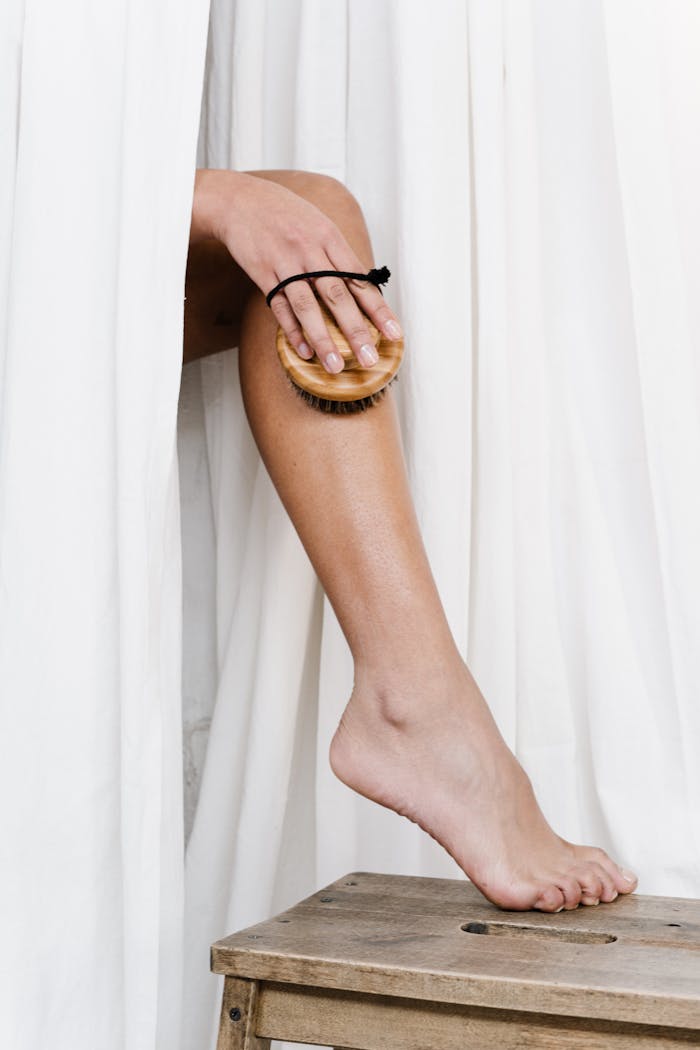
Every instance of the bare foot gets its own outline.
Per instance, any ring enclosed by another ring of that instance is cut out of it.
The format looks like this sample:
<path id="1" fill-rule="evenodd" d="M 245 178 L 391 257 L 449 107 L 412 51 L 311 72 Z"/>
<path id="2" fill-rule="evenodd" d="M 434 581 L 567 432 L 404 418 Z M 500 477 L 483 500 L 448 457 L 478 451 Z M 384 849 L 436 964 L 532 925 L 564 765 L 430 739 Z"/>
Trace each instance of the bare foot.
<path id="1" fill-rule="evenodd" d="M 487 898 L 502 908 L 517 910 L 536 909 L 549 912 L 612 901 L 621 893 L 630 893 L 638 883 L 635 876 L 619 868 L 602 849 L 571 844 L 555 834 L 539 808 L 529 778 L 506 745 L 471 674 L 463 664 L 452 661 L 448 671 L 442 666 L 432 673 L 401 673 L 402 682 L 378 689 L 359 677 L 331 745 L 330 759 L 334 773 L 353 790 L 413 820 L 442 845 Z"/>

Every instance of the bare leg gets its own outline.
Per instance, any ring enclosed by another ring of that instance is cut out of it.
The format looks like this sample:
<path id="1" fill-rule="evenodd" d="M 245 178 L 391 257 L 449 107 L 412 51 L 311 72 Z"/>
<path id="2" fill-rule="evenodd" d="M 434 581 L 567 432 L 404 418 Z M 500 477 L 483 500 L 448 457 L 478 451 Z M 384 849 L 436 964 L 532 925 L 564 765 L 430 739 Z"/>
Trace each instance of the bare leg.
<path id="1" fill-rule="evenodd" d="M 276 324 L 259 293 L 250 293 L 240 328 L 240 371 L 247 414 L 264 461 L 337 614 L 355 661 L 355 687 L 331 746 L 331 764 L 337 776 L 356 791 L 412 819 L 440 842 L 487 897 L 504 908 L 554 910 L 611 900 L 635 885 L 602 850 L 570 844 L 555 834 L 542 816 L 528 779 L 500 735 L 484 699 L 452 639 L 423 548 L 408 489 L 394 405 L 391 396 L 367 413 L 355 416 L 327 416 L 309 408 L 296 396 L 277 362 L 274 346 Z M 333 218 L 368 267 L 372 265 L 370 245 L 358 207 L 338 183 L 296 173 L 277 173 L 273 176 L 313 201 Z"/>

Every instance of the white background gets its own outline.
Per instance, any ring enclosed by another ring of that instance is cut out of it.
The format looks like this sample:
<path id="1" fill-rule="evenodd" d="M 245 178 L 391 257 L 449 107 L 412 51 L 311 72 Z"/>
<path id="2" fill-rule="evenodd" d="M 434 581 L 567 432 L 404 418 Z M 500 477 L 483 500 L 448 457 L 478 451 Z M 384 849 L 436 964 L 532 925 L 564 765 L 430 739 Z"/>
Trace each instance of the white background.
<path id="1" fill-rule="evenodd" d="M 241 411 L 235 350 L 186 368 L 180 397 L 179 498 L 176 441 L 184 267 L 206 32 L 205 1 L 11 0 L 0 7 L 0 923 L 0 1045 L 26 1049 L 78 1050 L 197 1050 L 213 1044 L 219 982 L 208 973 L 210 942 L 354 868 L 454 875 L 450 860 L 412 825 L 353 796 L 329 772 L 326 750 L 353 675 L 344 642 L 257 456 Z M 459 645 L 557 830 L 571 839 L 598 842 L 639 873 L 641 892 L 700 896 L 699 844 L 700 638 L 700 176 L 699 5 L 686 0 L 214 0 L 199 159 L 212 166 L 309 168 L 346 180 L 365 208 L 378 258 L 394 271 L 389 293 L 406 329 L 409 355 L 398 388 L 414 494 L 434 570 Z M 183 870 L 181 666 L 191 837 Z"/>

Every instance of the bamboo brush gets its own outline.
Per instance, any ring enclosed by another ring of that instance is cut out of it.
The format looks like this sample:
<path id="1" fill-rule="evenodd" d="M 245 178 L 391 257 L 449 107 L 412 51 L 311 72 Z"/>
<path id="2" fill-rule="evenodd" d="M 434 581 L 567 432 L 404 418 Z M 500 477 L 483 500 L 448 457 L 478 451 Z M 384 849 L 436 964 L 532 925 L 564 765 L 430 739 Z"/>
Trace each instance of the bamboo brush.
<path id="1" fill-rule="evenodd" d="M 317 357 L 307 360 L 302 359 L 288 341 L 282 327 L 278 328 L 276 345 L 280 361 L 292 384 L 303 399 L 319 410 L 336 414 L 342 414 L 364 411 L 381 400 L 391 382 L 395 379 L 402 359 L 404 347 L 403 339 L 393 341 L 383 336 L 368 319 L 366 323 L 379 357 L 378 361 L 372 368 L 363 368 L 356 359 L 344 335 L 324 305 L 319 303 L 324 319 L 336 348 L 344 362 L 344 370 L 336 374 L 327 373 Z"/>

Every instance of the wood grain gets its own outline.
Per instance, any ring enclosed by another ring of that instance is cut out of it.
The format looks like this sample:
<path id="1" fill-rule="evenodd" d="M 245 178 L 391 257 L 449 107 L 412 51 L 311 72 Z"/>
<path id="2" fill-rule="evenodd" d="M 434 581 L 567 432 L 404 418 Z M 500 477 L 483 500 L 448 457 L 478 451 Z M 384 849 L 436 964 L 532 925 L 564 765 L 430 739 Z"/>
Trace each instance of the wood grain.
<path id="1" fill-rule="evenodd" d="M 587 1018 L 559 1018 L 500 1010 L 495 1010 L 339 991 L 264 984 L 261 989 L 257 1031 L 269 1037 L 304 1043 L 328 1042 L 361 1050 L 524 1050 L 667 1050 L 698 1045 L 698 1033 L 643 1025 L 623 1025 L 617 1022 L 593 1021 Z"/>
<path id="2" fill-rule="evenodd" d="M 269 1050 L 270 1044 L 269 1039 L 256 1037 L 256 1028 L 258 1009 L 258 986 L 257 982 L 227 977 L 225 981 L 217 1044 L 217 1050 Z"/>
<path id="3" fill-rule="evenodd" d="M 211 947 L 214 972 L 273 982 L 474 1007 L 700 1031 L 700 901 L 631 895 L 607 905 L 550 915 L 533 912 L 504 912 L 489 904 L 469 882 L 356 873 L 344 877 L 279 916 L 220 941 Z M 461 928 L 469 923 L 500 925 L 499 935 L 469 933 Z M 344 1035 L 326 1040 L 343 1046 Z M 504 929 L 510 923 L 518 932 Z"/>
<path id="4" fill-rule="evenodd" d="M 344 370 L 337 374 L 327 373 L 316 356 L 309 361 L 301 359 L 279 327 L 277 335 L 277 351 L 282 365 L 289 376 L 298 387 L 317 397 L 340 402 L 356 401 L 374 395 L 386 387 L 397 373 L 402 360 L 404 345 L 403 339 L 392 341 L 382 335 L 369 320 L 365 320 L 380 360 L 370 368 L 362 368 L 355 357 L 345 337 L 324 305 L 319 301 L 319 306 L 334 344 L 344 361 Z"/>

